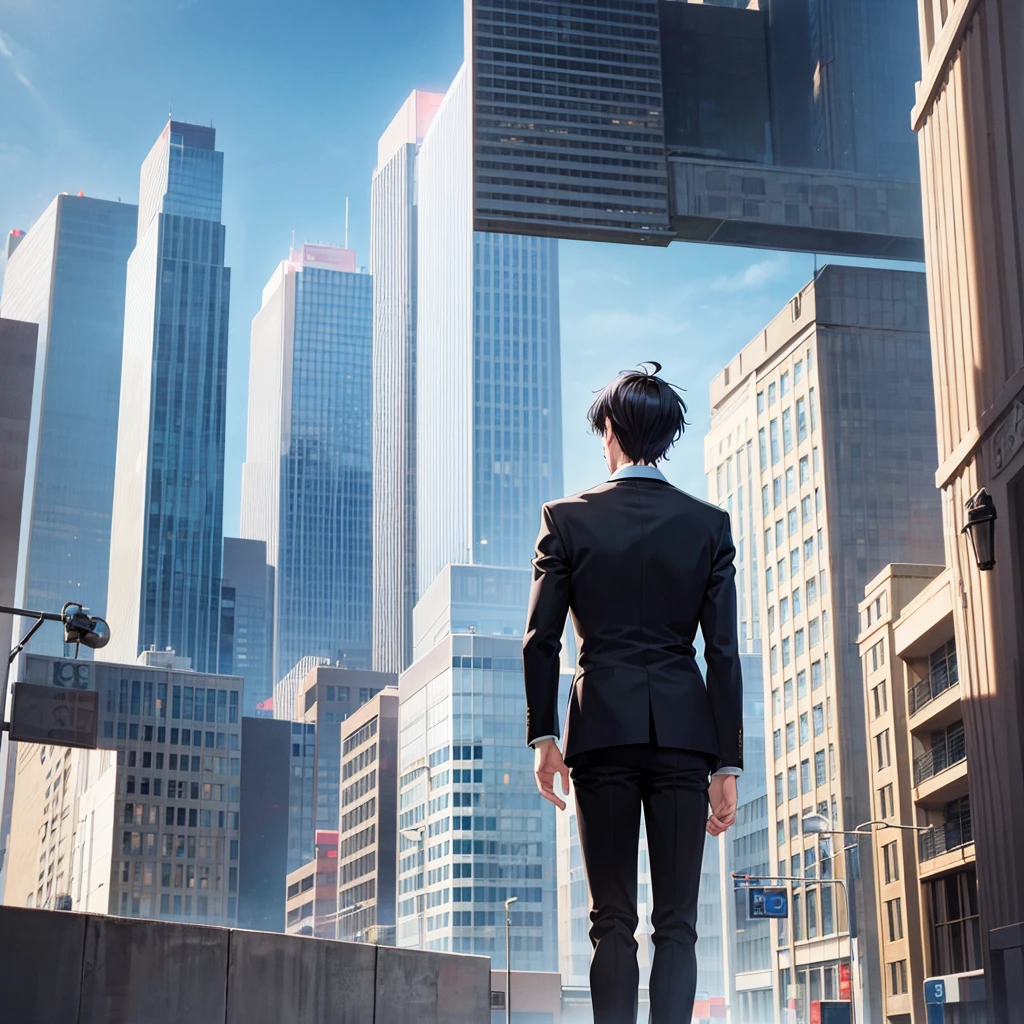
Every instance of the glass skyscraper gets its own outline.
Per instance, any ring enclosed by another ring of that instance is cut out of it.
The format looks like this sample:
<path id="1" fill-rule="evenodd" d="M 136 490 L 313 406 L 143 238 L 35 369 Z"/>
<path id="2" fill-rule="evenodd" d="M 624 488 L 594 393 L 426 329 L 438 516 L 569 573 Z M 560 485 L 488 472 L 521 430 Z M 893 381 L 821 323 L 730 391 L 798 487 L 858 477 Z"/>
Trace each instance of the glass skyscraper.
<path id="1" fill-rule="evenodd" d="M 373 335 L 373 565 L 372 664 L 379 671 L 401 671 L 412 659 L 412 610 L 416 597 L 416 310 L 417 251 L 415 166 L 418 149 L 443 96 L 414 90 L 379 140 L 377 163 L 371 186 L 370 270 L 374 280 Z"/>
<path id="2" fill-rule="evenodd" d="M 266 541 L 268 563 L 275 567 L 275 629 L 274 678 L 279 680 L 304 657 L 320 657 L 352 669 L 370 668 L 371 598 L 371 413 L 372 277 L 356 270 L 354 251 L 306 244 L 279 265 L 264 291 L 262 308 L 252 322 L 247 456 L 243 469 L 241 523 L 242 536 Z"/>
<path id="3" fill-rule="evenodd" d="M 126 264 L 135 242 L 136 206 L 63 193 L 54 199 L 28 233 L 14 236 L 21 243 L 8 249 L 0 316 L 37 323 L 39 332 L 15 604 L 24 607 L 58 612 L 66 601 L 78 601 L 98 615 L 106 616 L 111 524 L 124 321 Z M 47 628 L 33 638 L 33 652 L 57 655 L 65 653 L 60 630 Z"/>
<path id="4" fill-rule="evenodd" d="M 128 263 L 118 440 L 111 541 L 109 618 L 113 640 L 103 652 L 104 659 L 132 663 L 140 650 L 172 648 L 198 671 L 217 670 L 221 585 L 226 376 L 230 272 L 224 265 L 225 230 L 220 221 L 224 155 L 215 149 L 215 129 L 170 120 L 144 161 L 141 175 L 137 242 Z"/>
<path id="5" fill-rule="evenodd" d="M 424 140 L 418 160 L 417 441 L 417 589 L 421 595 L 447 563 L 526 567 L 532 557 L 542 502 L 562 496 L 561 413 L 557 240 L 482 233 L 472 231 L 470 100 L 468 77 L 463 67 L 445 97 Z"/>

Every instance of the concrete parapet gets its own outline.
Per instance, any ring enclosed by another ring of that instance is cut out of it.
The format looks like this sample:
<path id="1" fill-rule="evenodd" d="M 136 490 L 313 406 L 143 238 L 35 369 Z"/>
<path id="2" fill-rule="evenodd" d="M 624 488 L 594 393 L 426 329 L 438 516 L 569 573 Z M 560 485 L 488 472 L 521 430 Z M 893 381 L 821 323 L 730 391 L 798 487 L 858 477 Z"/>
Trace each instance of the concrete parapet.
<path id="1" fill-rule="evenodd" d="M 269 933 L 0 906 L 0 991 L 4 992 L 5 1018 L 24 1024 L 278 1024 L 486 1024 L 490 1019 L 490 963 L 487 958 L 381 947 Z"/>

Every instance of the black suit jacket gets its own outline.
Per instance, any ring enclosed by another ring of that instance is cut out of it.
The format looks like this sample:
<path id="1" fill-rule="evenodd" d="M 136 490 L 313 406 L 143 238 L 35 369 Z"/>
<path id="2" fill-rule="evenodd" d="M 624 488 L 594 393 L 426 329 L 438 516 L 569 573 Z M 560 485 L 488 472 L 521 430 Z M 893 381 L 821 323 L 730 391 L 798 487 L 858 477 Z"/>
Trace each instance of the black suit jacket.
<path id="1" fill-rule="evenodd" d="M 728 514 L 656 478 L 621 477 L 571 497 L 544 504 L 537 545 L 523 653 L 527 706 L 527 742 L 559 733 L 557 703 L 561 637 L 568 612 L 581 642 L 566 716 L 563 755 L 567 760 L 586 751 L 616 745 L 650 743 L 650 724 L 653 718 L 658 745 L 691 749 L 711 755 L 719 767 L 742 767 L 742 679 L 738 650 L 734 550 Z M 695 659 L 694 638 L 699 625 L 704 638 L 708 680 L 703 681 Z"/>

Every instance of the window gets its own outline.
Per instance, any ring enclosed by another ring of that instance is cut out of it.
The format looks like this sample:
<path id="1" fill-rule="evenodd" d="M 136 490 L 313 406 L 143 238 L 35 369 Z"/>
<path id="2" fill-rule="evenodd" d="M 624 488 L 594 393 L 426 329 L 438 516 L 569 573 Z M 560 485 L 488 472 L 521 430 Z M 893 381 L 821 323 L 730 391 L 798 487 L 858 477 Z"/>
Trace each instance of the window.
<path id="1" fill-rule="evenodd" d="M 925 897 L 930 911 L 928 915 L 930 931 L 931 967 L 933 975 L 969 972 L 983 967 L 978 911 L 976 870 L 971 866 L 966 869 L 927 883 Z"/>
<path id="2" fill-rule="evenodd" d="M 781 729 L 775 729 L 773 735 L 773 743 L 774 757 L 777 759 L 781 757 L 782 753 L 782 738 Z"/>
<path id="3" fill-rule="evenodd" d="M 805 712 L 800 715 L 799 722 L 799 727 L 800 741 L 801 745 L 807 742 L 810 738 L 808 714 Z"/>
<path id="4" fill-rule="evenodd" d="M 900 897 L 886 902 L 886 906 L 889 936 L 890 941 L 897 941 L 903 938 L 902 902 Z"/>
<path id="5" fill-rule="evenodd" d="M 877 766 L 879 770 L 887 767 L 891 764 L 890 743 L 889 730 L 885 729 L 875 737 Z"/>
<path id="6" fill-rule="evenodd" d="M 798 438 L 798 442 L 803 442 L 807 436 L 807 427 L 806 404 L 804 398 L 798 398 L 796 404 L 796 411 Z"/>
<path id="7" fill-rule="evenodd" d="M 797 674 L 797 685 L 798 699 L 802 699 L 807 696 L 807 675 L 806 670 L 800 670 Z"/>
<path id="8" fill-rule="evenodd" d="M 794 641 L 795 655 L 797 656 L 802 655 L 805 651 L 805 633 L 803 629 L 797 629 L 794 635 Z"/>
<path id="9" fill-rule="evenodd" d="M 803 938 L 803 926 L 801 900 L 801 894 L 794 892 L 792 896 L 792 917 L 793 935 L 794 941 L 801 941 Z"/>
<path id="10" fill-rule="evenodd" d="M 800 564 L 800 551 L 797 547 L 791 550 L 790 559 L 790 575 L 795 577 L 799 572 Z"/>
<path id="11" fill-rule="evenodd" d="M 812 519 L 811 504 L 810 496 L 804 496 L 801 501 L 801 515 L 803 524 L 810 523 Z"/>
<path id="12" fill-rule="evenodd" d="M 797 780 L 797 770 L 795 766 L 792 766 L 787 769 L 787 779 L 788 799 L 793 800 L 798 799 Z"/>
<path id="13" fill-rule="evenodd" d="M 768 627 L 768 632 L 770 636 L 775 631 L 775 610 L 774 606 L 769 606 L 767 615 Z"/>
<path id="14" fill-rule="evenodd" d="M 823 532 L 820 528 L 817 531 L 817 549 L 820 553 L 823 549 Z M 825 590 L 823 586 L 822 591 L 824 594 Z"/>
<path id="15" fill-rule="evenodd" d="M 780 375 L 780 396 L 784 397 L 788 394 L 790 389 L 789 387 L 790 375 L 787 370 Z"/>
<path id="16" fill-rule="evenodd" d="M 788 467 L 785 474 L 786 490 L 786 494 L 789 495 L 794 493 L 796 489 L 796 470 L 792 467 Z"/>
<path id="17" fill-rule="evenodd" d="M 812 431 L 817 429 L 817 410 L 815 390 L 814 388 L 810 388 L 808 394 L 808 398 L 810 410 L 811 427 Z"/>
<path id="18" fill-rule="evenodd" d="M 882 680 L 872 689 L 875 717 L 878 717 L 887 711 L 886 681 Z"/>
<path id="19" fill-rule="evenodd" d="M 773 714 L 780 714 L 782 710 L 782 701 L 779 689 L 777 687 L 772 690 L 772 698 Z"/>
<path id="20" fill-rule="evenodd" d="M 778 671 L 778 647 L 773 645 L 770 650 L 770 672 L 774 673 Z"/>
<path id="21" fill-rule="evenodd" d="M 776 401 L 776 384 L 772 381 L 768 386 L 768 402 L 769 406 L 774 405 Z"/>
<path id="22" fill-rule="evenodd" d="M 797 814 L 792 814 L 789 819 L 790 835 L 790 839 L 797 839 L 800 835 L 800 816 Z"/>
<path id="23" fill-rule="evenodd" d="M 801 792 L 805 794 L 811 791 L 811 785 L 810 762 L 809 758 L 802 760 L 800 765 L 801 773 Z"/>
<path id="24" fill-rule="evenodd" d="M 778 581 L 780 585 L 786 580 L 786 564 L 785 559 L 780 559 L 778 562 L 776 567 L 778 576 Z"/>
<path id="25" fill-rule="evenodd" d="M 769 493 L 768 486 L 764 485 L 762 488 L 762 510 L 765 517 L 769 514 Z"/>
<path id="26" fill-rule="evenodd" d="M 803 554 L 805 562 L 810 562 L 814 554 L 814 542 L 813 538 L 809 538 L 804 542 L 803 549 Z"/>
<path id="27" fill-rule="evenodd" d="M 807 581 L 805 589 L 806 591 L 806 603 L 809 608 L 817 603 L 817 581 L 814 577 Z"/>
<path id="28" fill-rule="evenodd" d="M 815 781 L 817 786 L 823 786 L 827 783 L 826 774 L 825 749 L 820 749 L 815 752 Z"/>
<path id="29" fill-rule="evenodd" d="M 761 414 L 764 410 L 765 404 L 764 398 L 765 398 L 763 389 L 757 393 L 757 412 Z"/>
<path id="30" fill-rule="evenodd" d="M 782 598 L 779 603 L 780 623 L 781 625 L 785 625 L 789 620 L 789 598 Z"/>
<path id="31" fill-rule="evenodd" d="M 799 482 L 802 485 L 808 482 L 810 478 L 810 471 L 809 460 L 807 456 L 802 456 L 799 461 Z"/>
<path id="32" fill-rule="evenodd" d="M 894 815 L 894 801 L 893 786 L 891 783 L 878 789 L 879 807 L 880 816 L 884 821 Z"/>
<path id="33" fill-rule="evenodd" d="M 779 445 L 779 428 L 778 419 L 771 419 L 769 426 L 769 431 L 771 454 L 771 462 L 773 466 L 777 464 L 781 456 Z"/>
<path id="34" fill-rule="evenodd" d="M 782 664 L 783 668 L 787 667 L 791 661 L 791 643 L 789 638 L 784 638 L 782 641 Z"/>
<path id="35" fill-rule="evenodd" d="M 771 567 L 766 568 L 766 592 L 771 593 L 773 589 L 773 571 Z"/>
<path id="36" fill-rule="evenodd" d="M 792 679 L 785 680 L 783 685 L 785 701 L 785 707 L 788 708 L 793 705 L 794 699 L 793 683 Z"/>
<path id="37" fill-rule="evenodd" d="M 798 531 L 798 522 L 796 509 L 790 509 L 788 513 L 788 532 L 790 537 L 795 536 Z"/>
<path id="38" fill-rule="evenodd" d="M 907 960 L 901 960 L 890 963 L 890 991 L 893 996 L 900 995 L 907 993 Z"/>
<path id="39" fill-rule="evenodd" d="M 812 649 L 816 647 L 820 642 L 820 631 L 819 620 L 815 617 L 809 624 L 808 630 L 809 634 L 809 644 Z"/>
<path id="40" fill-rule="evenodd" d="M 760 460 L 760 467 L 763 472 L 767 467 L 767 462 L 766 439 L 765 428 L 760 428 L 758 433 Z"/>
<path id="41" fill-rule="evenodd" d="M 796 747 L 796 727 L 794 722 L 790 722 L 786 724 L 786 746 L 787 752 L 792 752 Z"/>
<path id="42" fill-rule="evenodd" d="M 886 883 L 890 883 L 899 880 L 900 876 L 899 870 L 898 847 L 898 841 L 893 841 L 883 847 L 884 874 Z"/>
<path id="43" fill-rule="evenodd" d="M 785 532 L 784 521 L 780 519 L 775 522 L 775 538 L 776 546 L 781 547 L 785 538 Z"/>
<path id="44" fill-rule="evenodd" d="M 784 452 L 787 454 L 791 452 L 793 447 L 792 422 L 791 409 L 783 410 L 782 419 L 783 440 Z"/>
<path id="45" fill-rule="evenodd" d="M 778 773 L 775 778 L 775 792 L 777 805 L 782 803 L 784 798 L 783 777 L 781 773 Z"/>
<path id="46" fill-rule="evenodd" d="M 817 890 L 811 889 L 806 892 L 807 932 L 808 939 L 812 939 L 818 936 L 817 900 Z"/>
<path id="47" fill-rule="evenodd" d="M 823 705 L 819 703 L 812 708 L 813 730 L 815 736 L 821 735 L 824 731 L 824 712 Z"/>
<path id="48" fill-rule="evenodd" d="M 777 822 L 777 846 L 783 846 L 786 841 L 786 827 L 784 819 Z"/>
<path id="49" fill-rule="evenodd" d="M 804 365 L 802 360 L 795 362 L 794 369 L 794 385 L 799 384 L 803 377 L 803 367 Z"/>
<path id="50" fill-rule="evenodd" d="M 812 450 L 812 457 L 813 471 L 816 476 L 820 473 L 820 456 L 818 447 L 814 447 Z"/>

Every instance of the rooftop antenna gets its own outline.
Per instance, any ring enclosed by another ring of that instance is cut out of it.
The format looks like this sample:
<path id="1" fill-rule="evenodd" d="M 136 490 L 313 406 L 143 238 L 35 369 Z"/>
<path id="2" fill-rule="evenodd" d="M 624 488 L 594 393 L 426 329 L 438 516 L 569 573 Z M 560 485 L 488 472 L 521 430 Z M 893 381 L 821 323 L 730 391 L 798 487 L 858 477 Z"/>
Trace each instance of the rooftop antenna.
<path id="1" fill-rule="evenodd" d="M 348 250 L 349 230 L 349 197 L 346 195 L 345 210 L 345 235 L 344 248 Z"/>
<path id="2" fill-rule="evenodd" d="M 169 101 L 168 118 L 169 121 L 173 119 L 173 101 Z"/>

